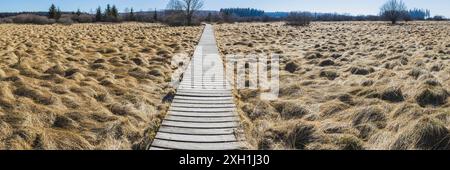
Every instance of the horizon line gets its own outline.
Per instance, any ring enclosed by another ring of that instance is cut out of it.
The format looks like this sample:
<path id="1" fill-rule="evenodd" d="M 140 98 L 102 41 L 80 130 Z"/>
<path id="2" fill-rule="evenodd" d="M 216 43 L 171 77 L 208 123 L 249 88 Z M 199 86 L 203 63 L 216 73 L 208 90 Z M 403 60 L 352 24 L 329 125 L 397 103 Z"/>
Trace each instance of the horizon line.
<path id="1" fill-rule="evenodd" d="M 358 16 L 379 16 L 379 14 L 355 14 L 348 12 L 318 12 L 303 10 L 283 11 L 267 11 L 260 9 L 257 9 L 264 11 L 264 13 L 281 13 L 300 12 L 318 13 L 321 14 L 337 14 L 341 15 Z M 45 13 L 49 11 L 4 11 L 0 11 L 0 13 Z M 197 11 L 207 11 L 220 12 L 220 10 L 212 9 L 203 9 Z M 61 11 L 64 13 L 70 13 L 75 12 L 79 9 L 75 10 L 71 10 Z M 137 12 L 154 12 L 154 10 L 137 10 L 139 11 L 134 11 Z M 93 11 L 92 10 L 93 13 L 83 10 L 79 10 L 83 13 L 92 14 L 96 13 Z M 167 9 L 159 9 L 155 8 L 156 11 L 163 11 Z M 436 15 L 443 16 L 446 18 L 448 18 L 448 16 L 438 14 Z M 123 11 L 119 11 L 119 13 L 127 13 L 122 10 Z M 252 9 L 256 9 L 258 8 L 250 8 Z M 243 9 L 247 8 L 249 7 L 245 7 Z M 226 8 L 221 8 L 224 9 L 228 9 Z"/>

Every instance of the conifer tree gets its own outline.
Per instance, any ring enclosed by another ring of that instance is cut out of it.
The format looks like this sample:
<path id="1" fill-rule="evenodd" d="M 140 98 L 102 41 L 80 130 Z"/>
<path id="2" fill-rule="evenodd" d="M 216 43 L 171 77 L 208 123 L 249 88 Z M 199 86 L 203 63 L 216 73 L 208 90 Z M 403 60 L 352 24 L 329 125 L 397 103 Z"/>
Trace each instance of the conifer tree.
<path id="1" fill-rule="evenodd" d="M 49 14 L 48 18 L 55 19 L 56 19 L 57 15 L 57 9 L 55 5 L 53 3 L 49 9 L 49 13 L 48 16 Z"/>
<path id="2" fill-rule="evenodd" d="M 79 16 L 82 14 L 80 10 L 81 9 L 77 9 L 76 15 Z"/>
<path id="3" fill-rule="evenodd" d="M 96 17 L 95 17 L 97 22 L 102 21 L 102 14 L 101 7 L 99 6 L 96 11 Z"/>
<path id="4" fill-rule="evenodd" d="M 117 20 L 119 16 L 119 14 L 118 10 L 114 4 L 111 9 L 111 13 L 110 16 L 115 20 Z"/>
<path id="5" fill-rule="evenodd" d="M 135 9 L 131 8 L 129 16 L 129 20 L 131 21 L 135 21 L 135 17 L 134 10 Z"/>
<path id="6" fill-rule="evenodd" d="M 111 15 L 111 8 L 110 4 L 107 4 L 107 6 L 104 13 L 104 19 L 107 20 L 108 20 L 108 19 Z"/>
<path id="7" fill-rule="evenodd" d="M 155 9 L 153 19 L 155 22 L 158 21 L 158 16 L 156 8 Z"/>
<path id="8" fill-rule="evenodd" d="M 60 19 L 62 15 L 62 13 L 59 7 L 58 8 L 56 12 L 56 17 L 53 19 Z"/>

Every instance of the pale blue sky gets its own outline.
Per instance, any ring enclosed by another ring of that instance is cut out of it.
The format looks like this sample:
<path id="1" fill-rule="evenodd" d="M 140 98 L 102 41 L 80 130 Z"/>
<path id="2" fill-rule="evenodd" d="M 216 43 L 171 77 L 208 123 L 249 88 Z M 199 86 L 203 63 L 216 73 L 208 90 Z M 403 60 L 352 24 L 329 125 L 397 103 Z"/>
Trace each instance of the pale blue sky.
<path id="1" fill-rule="evenodd" d="M 204 0 L 205 4 L 204 9 L 217 10 L 224 7 L 252 7 L 262 9 L 266 11 L 298 11 L 296 10 L 319 12 L 332 12 L 356 14 L 378 14 L 379 8 L 386 0 Z M 51 3 L 53 3 L 61 7 L 62 10 L 67 11 L 72 11 L 78 8 L 84 11 L 88 12 L 92 9 L 93 10 L 99 5 L 104 6 L 108 3 L 112 4 L 116 4 L 121 11 L 127 7 L 132 7 L 136 10 L 163 9 L 169 0 L 0 0 L 0 12 L 31 11 L 46 11 Z M 409 8 L 425 8 L 430 9 L 433 15 L 439 14 L 450 18 L 450 0 L 404 0 L 408 7 Z"/>

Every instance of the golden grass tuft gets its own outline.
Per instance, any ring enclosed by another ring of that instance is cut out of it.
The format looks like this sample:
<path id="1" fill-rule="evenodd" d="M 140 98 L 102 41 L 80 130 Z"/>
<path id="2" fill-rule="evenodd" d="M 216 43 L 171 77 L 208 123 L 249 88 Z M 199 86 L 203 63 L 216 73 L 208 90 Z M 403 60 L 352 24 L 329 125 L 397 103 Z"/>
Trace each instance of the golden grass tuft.
<path id="1" fill-rule="evenodd" d="M 0 106 L 6 108 L 12 108 L 14 106 L 15 98 L 8 84 L 6 83 L 0 82 Z"/>
<path id="2" fill-rule="evenodd" d="M 412 128 L 408 129 L 401 133 L 394 143 L 392 144 L 391 149 L 414 149 L 433 150 L 438 149 L 442 150 L 446 150 L 450 149 L 450 132 L 445 125 L 441 122 L 435 119 L 427 117 L 425 117 L 419 120 Z"/>
<path id="3" fill-rule="evenodd" d="M 304 107 L 299 104 L 299 101 L 282 101 L 275 103 L 275 107 L 280 114 L 281 117 L 285 119 L 294 119 L 301 118 L 306 115 L 310 113 L 310 111 Z"/>
<path id="4" fill-rule="evenodd" d="M 375 125 L 376 127 L 380 128 L 384 128 L 386 125 L 387 119 L 385 114 L 383 110 L 380 108 L 376 106 L 371 106 L 369 107 L 360 109 L 355 112 L 353 117 L 352 122 L 353 126 L 357 126 L 361 124 L 366 124 L 366 123 Z"/>
<path id="5" fill-rule="evenodd" d="M 51 93 L 46 91 L 40 91 L 35 89 L 37 88 L 30 87 L 27 85 L 19 85 L 14 92 L 14 94 L 18 96 L 25 97 L 29 98 L 35 101 L 36 103 L 46 105 L 50 105 L 56 102 L 57 99 Z"/>
<path id="6" fill-rule="evenodd" d="M 6 77 L 6 75 L 5 71 L 3 71 L 0 67 L 0 79 L 2 79 Z"/>
<path id="7" fill-rule="evenodd" d="M 417 95 L 416 93 L 415 99 L 418 104 L 423 107 L 430 106 L 439 106 L 447 103 L 447 99 L 449 96 L 449 94 L 447 90 L 437 85 L 432 83 L 432 85 L 426 84 L 422 85 L 418 90 Z"/>

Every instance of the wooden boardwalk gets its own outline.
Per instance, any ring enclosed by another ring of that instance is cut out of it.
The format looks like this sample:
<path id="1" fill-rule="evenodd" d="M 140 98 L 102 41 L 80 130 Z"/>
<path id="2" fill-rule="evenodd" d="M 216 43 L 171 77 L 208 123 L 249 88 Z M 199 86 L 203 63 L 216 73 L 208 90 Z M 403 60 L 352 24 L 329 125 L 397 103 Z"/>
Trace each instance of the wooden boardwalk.
<path id="1" fill-rule="evenodd" d="M 195 51 L 190 64 L 184 74 L 167 116 L 163 121 L 161 126 L 149 150 L 164 150 L 168 149 L 187 150 L 232 150 L 241 149 L 241 145 L 235 136 L 239 121 L 236 113 L 236 109 L 231 91 L 232 89 L 229 83 L 225 78 L 223 63 L 219 54 L 212 26 L 208 24 L 205 28 L 199 43 Z"/>

